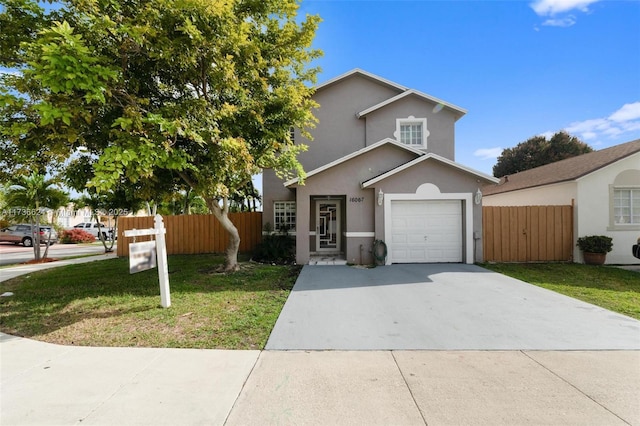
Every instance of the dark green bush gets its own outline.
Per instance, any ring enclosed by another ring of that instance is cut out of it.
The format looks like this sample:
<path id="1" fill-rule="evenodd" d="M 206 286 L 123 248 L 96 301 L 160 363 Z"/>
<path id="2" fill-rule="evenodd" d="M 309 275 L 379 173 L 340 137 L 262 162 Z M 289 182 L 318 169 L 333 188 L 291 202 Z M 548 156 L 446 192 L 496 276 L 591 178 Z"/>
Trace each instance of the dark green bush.
<path id="1" fill-rule="evenodd" d="M 595 235 L 591 236 L 587 236 L 578 238 L 577 242 L 577 246 L 584 252 L 595 253 L 600 253 L 605 254 L 611 251 L 613 246 L 612 239 L 611 237 L 599 235 Z"/>
<path id="2" fill-rule="evenodd" d="M 263 263 L 288 264 L 295 263 L 295 239 L 291 236 L 284 234 L 271 234 L 267 235 L 264 235 L 261 243 L 256 246 L 252 260 Z"/>

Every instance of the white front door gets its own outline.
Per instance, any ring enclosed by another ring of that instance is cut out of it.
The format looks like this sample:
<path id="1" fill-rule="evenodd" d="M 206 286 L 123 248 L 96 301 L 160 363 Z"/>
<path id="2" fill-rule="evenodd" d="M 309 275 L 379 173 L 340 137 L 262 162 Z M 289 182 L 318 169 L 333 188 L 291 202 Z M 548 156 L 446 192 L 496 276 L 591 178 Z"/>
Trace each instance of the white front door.
<path id="1" fill-rule="evenodd" d="M 340 201 L 336 200 L 318 200 L 316 203 L 316 216 L 317 220 L 316 227 L 316 250 L 319 252 L 340 252 Z"/>

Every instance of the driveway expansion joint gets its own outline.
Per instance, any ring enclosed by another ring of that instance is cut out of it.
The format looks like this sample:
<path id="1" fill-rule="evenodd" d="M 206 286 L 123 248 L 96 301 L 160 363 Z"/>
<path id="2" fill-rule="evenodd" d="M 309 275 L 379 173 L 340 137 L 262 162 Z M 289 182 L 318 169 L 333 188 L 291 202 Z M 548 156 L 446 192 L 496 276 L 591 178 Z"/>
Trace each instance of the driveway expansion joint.
<path id="1" fill-rule="evenodd" d="M 599 401 L 559 374 L 552 370 L 529 354 L 530 351 L 521 350 L 520 352 L 528 358 L 556 377 L 596 404 L 605 410 L 619 419 L 626 424 L 632 426 L 632 423 L 621 417 Z"/>
<path id="2" fill-rule="evenodd" d="M 428 426 L 428 423 L 416 399 L 412 389 L 407 380 L 402 370 L 399 365 L 394 352 L 396 351 L 389 351 L 400 374 L 411 396 L 413 403 L 420 414 L 425 426 Z"/>

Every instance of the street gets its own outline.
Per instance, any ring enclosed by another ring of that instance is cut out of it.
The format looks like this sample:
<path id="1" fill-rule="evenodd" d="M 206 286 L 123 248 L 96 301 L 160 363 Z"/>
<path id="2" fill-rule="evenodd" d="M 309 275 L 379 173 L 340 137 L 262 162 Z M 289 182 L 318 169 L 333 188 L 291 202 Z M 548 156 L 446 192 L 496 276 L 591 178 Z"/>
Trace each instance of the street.
<path id="1" fill-rule="evenodd" d="M 92 254 L 104 254 L 104 246 L 98 242 L 91 244 L 55 244 L 49 247 L 48 257 L 57 259 Z M 4 242 L 0 244 L 0 266 L 23 263 L 33 259 L 34 255 L 33 248 Z M 41 255 L 46 249 L 46 245 L 41 245 Z M 117 246 L 115 244 L 113 250 L 115 251 Z"/>

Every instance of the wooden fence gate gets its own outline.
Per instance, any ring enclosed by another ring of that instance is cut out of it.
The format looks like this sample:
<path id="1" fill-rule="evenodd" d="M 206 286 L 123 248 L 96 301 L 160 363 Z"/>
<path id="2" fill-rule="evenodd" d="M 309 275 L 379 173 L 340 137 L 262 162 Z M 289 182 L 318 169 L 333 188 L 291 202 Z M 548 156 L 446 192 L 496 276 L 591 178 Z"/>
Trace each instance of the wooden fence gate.
<path id="1" fill-rule="evenodd" d="M 573 261 L 573 208 L 570 204 L 563 206 L 519 206 L 515 207 L 487 206 L 483 207 L 483 249 L 485 261 L 504 262 Z"/>
<path id="2" fill-rule="evenodd" d="M 167 254 L 174 254 L 223 253 L 227 246 L 229 238 L 227 233 L 219 222 L 212 214 L 207 215 L 187 215 L 163 216 L 164 223 L 166 230 L 166 236 Z M 240 213 L 229 213 L 229 217 L 238 230 L 241 239 L 239 253 L 251 253 L 262 238 L 262 212 L 242 212 Z M 152 228 L 155 220 L 150 216 L 144 217 L 118 217 L 118 232 L 117 256 L 129 256 L 129 244 L 134 239 L 124 237 L 124 230 Z M 149 240 L 151 237 L 138 237 L 137 241 Z"/>

